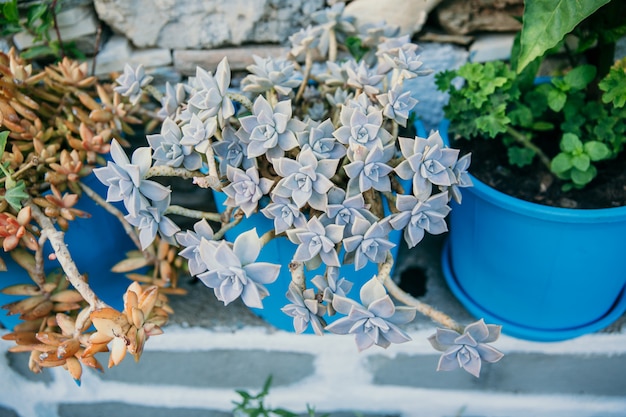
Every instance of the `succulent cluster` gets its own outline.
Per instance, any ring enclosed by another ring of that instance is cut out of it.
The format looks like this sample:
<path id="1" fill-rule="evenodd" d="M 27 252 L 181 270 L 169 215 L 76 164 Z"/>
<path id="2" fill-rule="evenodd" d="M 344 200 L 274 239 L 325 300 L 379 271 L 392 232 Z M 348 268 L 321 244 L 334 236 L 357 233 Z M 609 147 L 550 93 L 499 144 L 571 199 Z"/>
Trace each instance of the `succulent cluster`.
<path id="1" fill-rule="evenodd" d="M 11 351 L 31 351 L 29 367 L 36 373 L 46 367 L 61 366 L 66 368 L 76 380 L 80 380 L 81 364 L 100 369 L 93 352 L 106 350 L 106 344 L 95 349 L 89 328 L 92 322 L 91 315 L 97 316 L 100 323 L 109 318 L 103 316 L 109 309 L 87 285 L 82 274 L 98 271 L 77 271 L 70 254 L 64 244 L 62 232 L 72 228 L 72 220 L 92 215 L 76 207 L 80 199 L 92 197 L 108 204 L 82 181 L 95 167 L 104 165 L 113 139 L 124 144 L 122 132 L 131 133 L 133 125 L 145 123 L 140 106 L 133 106 L 109 84 L 103 84 L 88 74 L 87 65 L 66 59 L 37 71 L 13 50 L 0 56 L 0 238 L 4 252 L 0 259 L 0 283 L 4 274 L 16 274 L 15 268 L 23 268 L 32 280 L 3 288 L 2 294 L 20 297 L 17 301 L 1 306 L 10 315 L 18 315 L 22 322 L 3 338 L 16 341 Z M 124 344 L 138 357 L 147 336 L 158 333 L 156 329 L 166 321 L 169 309 L 163 290 L 176 284 L 174 269 L 176 251 L 165 242 L 156 242 L 154 247 L 121 264 L 118 269 L 127 272 L 151 265 L 156 273 L 148 277 L 136 274 L 145 284 L 143 289 L 134 284 L 129 291 L 139 294 L 151 293 L 150 308 L 142 304 L 141 308 L 144 320 L 136 321 L 146 330 L 138 333 L 135 344 Z M 61 248 L 47 259 L 46 240 Z M 125 314 L 131 319 L 133 313 L 129 310 Z M 7 270 L 9 256 L 11 269 Z"/>
<path id="2" fill-rule="evenodd" d="M 124 272 L 149 265 L 156 271 L 151 277 L 131 273 L 131 277 L 154 286 L 132 285 L 126 294 L 124 312 L 117 311 L 102 303 L 85 282 L 67 276 L 87 303 L 82 313 L 68 315 L 75 320 L 71 336 L 79 342 L 73 356 L 83 360 L 96 350 L 111 349 L 109 366 L 117 365 L 128 351 L 138 359 L 147 336 L 158 334 L 169 312 L 165 299 L 155 296 L 174 286 L 179 261 L 184 258 L 186 271 L 206 284 L 225 305 L 239 298 L 249 307 L 262 308 L 268 285 L 278 279 L 280 268 L 290 268 L 291 281 L 282 312 L 292 317 L 298 334 L 310 325 L 316 333 L 354 334 L 358 350 L 411 340 L 400 325 L 410 322 L 418 310 L 460 334 L 465 329 L 447 316 L 404 294 L 389 277 L 394 260 L 389 251 L 400 242 L 391 242 L 390 233 L 401 233 L 410 248 L 420 243 L 425 233 L 438 234 L 445 232 L 450 199 L 461 200 L 460 188 L 472 185 L 466 173 L 470 156 L 459 158 L 458 150 L 447 148 L 436 131 L 425 137 L 399 133 L 413 126 L 411 111 L 417 102 L 406 88 L 405 80 L 424 75 L 417 45 L 385 24 L 356 27 L 351 19 L 343 15 L 343 2 L 310 16 L 315 24 L 292 35 L 290 52 L 282 58 L 255 58 L 238 91 L 232 88 L 229 64 L 225 58 L 213 73 L 198 67 L 195 76 L 175 86 L 167 84 L 158 115 L 162 122 L 157 133 L 146 135 L 147 146 L 140 146 L 129 157 L 117 132 L 131 114 L 125 112 L 143 104 L 152 91 L 144 69 L 127 67 L 112 91 L 96 84 L 101 103 L 84 99 L 111 124 L 109 129 L 71 125 L 90 145 L 78 145 L 74 157 L 63 159 L 74 168 L 64 184 L 83 175 L 75 165 L 83 162 L 93 143 L 101 143 L 88 167 L 93 168 L 101 151 L 111 158 L 92 172 L 109 189 L 104 204 L 121 203 L 126 211 L 117 218 L 131 230 L 139 249 L 117 265 Z M 218 213 L 171 205 L 173 189 L 154 179 L 167 176 L 187 178 L 199 187 L 223 193 L 225 202 Z M 18 206 L 13 219 L 4 223 L 14 236 L 6 244 L 36 245 L 39 233 L 28 225 L 29 213 L 18 213 Z M 294 258 L 275 264 L 258 260 L 266 242 L 284 236 L 296 247 Z M 245 218 L 262 217 L 274 227 L 260 236 L 253 228 L 228 241 L 224 236 Z M 342 265 L 352 265 L 357 272 L 369 264 L 378 264 L 378 273 L 367 277 L 364 284 L 351 282 L 339 272 Z M 55 327 L 63 344 L 70 336 L 66 318 L 45 317 L 38 330 Z M 183 230 L 169 216 L 181 215 L 198 220 L 191 230 Z M 21 349 L 41 352 L 36 332 Z M 8 164 L 6 178 L 21 179 L 19 167 Z M 98 331 L 82 339 L 89 320 Z M 5 201 L 28 202 L 28 193 Z M 402 300 L 406 306 L 396 306 L 391 297 Z M 66 185 L 77 193 L 86 188 Z M 55 203 L 65 200 L 55 191 Z M 37 184 L 46 184 L 49 178 L 39 178 Z M 20 329 L 8 335 L 17 339 Z M 465 368 L 475 373 L 476 365 Z"/>

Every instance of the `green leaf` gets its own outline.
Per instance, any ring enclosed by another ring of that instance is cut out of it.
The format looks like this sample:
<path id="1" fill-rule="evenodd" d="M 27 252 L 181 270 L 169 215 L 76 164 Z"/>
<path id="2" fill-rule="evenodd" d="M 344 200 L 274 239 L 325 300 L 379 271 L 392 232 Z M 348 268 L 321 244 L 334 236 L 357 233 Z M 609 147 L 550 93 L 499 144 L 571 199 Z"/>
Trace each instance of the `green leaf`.
<path id="1" fill-rule="evenodd" d="M 2 131 L 4 132 L 0 132 L 0 161 L 4 153 L 7 142 L 8 137 L 9 135 L 9 131 Z"/>
<path id="2" fill-rule="evenodd" d="M 531 127 L 533 124 L 533 116 L 532 112 L 529 107 L 520 104 L 513 110 L 509 112 L 509 117 L 513 125 L 521 126 L 527 128 Z"/>
<path id="3" fill-rule="evenodd" d="M 365 54 L 369 51 L 369 48 L 362 46 L 361 39 L 355 36 L 351 36 L 346 39 L 346 45 L 350 53 L 355 59 L 357 62 L 361 60 Z"/>
<path id="4" fill-rule="evenodd" d="M 589 141 L 584 144 L 584 148 L 585 152 L 589 157 L 593 161 L 597 161 L 605 159 L 611 156 L 611 152 L 607 145 L 601 142 L 597 141 Z"/>
<path id="5" fill-rule="evenodd" d="M 611 0 L 587 0 L 583 1 L 561 0 L 544 0 L 538 1 L 526 0 L 525 3 L 520 43 L 521 47 L 518 63 L 517 72 L 519 73 L 532 61 L 536 58 L 543 55 L 549 49 L 553 47 L 577 26 L 581 22 Z"/>
<path id="6" fill-rule="evenodd" d="M 532 129 L 538 131 L 549 131 L 554 129 L 554 125 L 551 123 L 543 121 L 538 121 L 532 124 Z"/>
<path id="7" fill-rule="evenodd" d="M 565 133 L 562 137 L 560 144 L 561 150 L 565 152 L 572 153 L 576 151 L 580 151 L 583 149 L 583 145 L 579 138 L 575 134 L 569 133 Z"/>
<path id="8" fill-rule="evenodd" d="M 38 45 L 32 47 L 21 53 L 21 57 L 25 59 L 31 59 L 54 55 L 53 56 L 57 55 L 57 50 L 49 46 L 43 45 Z"/>
<path id="9" fill-rule="evenodd" d="M 25 191 L 25 184 L 23 180 L 20 180 L 15 186 L 6 189 L 5 195 L 3 197 L 17 212 L 22 208 L 21 201 L 29 197 L 29 196 Z"/>
<path id="10" fill-rule="evenodd" d="M 531 164 L 536 153 L 532 150 L 528 148 L 522 147 L 513 146 L 513 147 L 508 148 L 507 152 L 510 165 L 516 165 L 522 167 Z"/>
<path id="11" fill-rule="evenodd" d="M 476 123 L 476 127 L 486 133 L 491 137 L 495 137 L 499 133 L 503 133 L 507 131 L 507 127 L 510 123 L 510 119 L 504 115 L 504 111 L 500 112 L 496 112 L 486 115 L 478 117 L 475 122 Z"/>
<path id="12" fill-rule="evenodd" d="M 2 9 L 2 13 L 4 17 L 7 21 L 14 22 L 19 22 L 19 14 L 17 6 L 17 0 L 11 0 L 13 1 L 9 1 L 3 5 Z"/>
<path id="13" fill-rule="evenodd" d="M 552 159 L 550 167 L 551 171 L 558 174 L 566 172 L 572 168 L 572 164 L 570 155 L 563 153 L 559 153 Z"/>
<path id="14" fill-rule="evenodd" d="M 46 3 L 40 3 L 32 6 L 28 8 L 27 13 L 27 25 L 32 28 L 38 20 L 43 18 L 47 11 L 48 7 Z"/>
<path id="15" fill-rule="evenodd" d="M 572 88 L 578 90 L 583 90 L 595 77 L 597 71 L 595 66 L 591 65 L 581 65 L 576 67 L 567 73 L 562 79 Z"/>
<path id="16" fill-rule="evenodd" d="M 583 154 L 576 155 L 572 158 L 571 162 L 574 167 L 575 168 L 581 171 L 585 171 L 587 170 L 589 166 L 591 161 L 589 156 L 583 153 Z"/>
<path id="17" fill-rule="evenodd" d="M 613 102 L 613 105 L 618 108 L 622 108 L 626 103 L 626 73 L 623 68 L 611 68 L 611 69 L 605 78 L 600 81 L 599 87 L 604 93 L 601 100 L 605 103 Z"/>
<path id="18" fill-rule="evenodd" d="M 567 100 L 567 94 L 555 88 L 549 92 L 547 97 L 548 101 L 548 105 L 553 111 L 558 112 L 562 110 Z"/>
<path id="19" fill-rule="evenodd" d="M 593 165 L 589 165 L 587 169 L 583 171 L 573 168 L 571 172 L 571 176 L 572 182 L 576 185 L 583 186 L 587 184 L 592 181 L 595 177 L 597 173 L 596 169 Z"/>

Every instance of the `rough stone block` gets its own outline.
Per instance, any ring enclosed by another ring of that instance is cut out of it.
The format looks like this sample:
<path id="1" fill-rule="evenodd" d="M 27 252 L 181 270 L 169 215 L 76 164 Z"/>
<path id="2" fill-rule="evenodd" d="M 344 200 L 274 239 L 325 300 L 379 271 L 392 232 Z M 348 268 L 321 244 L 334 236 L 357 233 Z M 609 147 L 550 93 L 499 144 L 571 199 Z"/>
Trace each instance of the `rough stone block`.
<path id="1" fill-rule="evenodd" d="M 173 1 L 133 0 L 95 0 L 94 5 L 99 17 L 113 28 L 116 32 L 125 34 L 136 47 L 157 47 L 175 49 L 198 49 L 229 45 L 240 45 L 245 43 L 284 42 L 293 33 L 309 23 L 309 16 L 312 12 L 322 9 L 325 5 L 323 0 L 217 0 L 205 1 L 187 0 Z"/>
<path id="2" fill-rule="evenodd" d="M 484 62 L 498 60 L 508 60 L 510 57 L 511 49 L 513 45 L 515 36 L 514 34 L 489 34 L 487 35 L 477 36 L 475 40 L 470 47 L 469 52 L 469 60 L 472 62 Z"/>
<path id="3" fill-rule="evenodd" d="M 186 408 L 177 408 L 151 407 L 129 404 L 113 402 L 105 403 L 81 404 L 74 404 L 68 403 L 58 405 L 58 417 L 109 417 L 113 416 L 118 417 L 172 417 L 176 416 L 195 417 L 227 417 L 232 415 L 225 412 L 213 410 Z"/>
<path id="4" fill-rule="evenodd" d="M 28 362 L 30 353 L 26 352 L 18 353 L 14 353 L 4 352 L 6 353 L 9 366 L 13 371 L 29 381 L 39 382 L 48 384 L 52 382 L 53 379 L 50 373 L 44 369 L 40 374 L 36 374 L 31 371 L 28 366 Z"/>
<path id="5" fill-rule="evenodd" d="M 284 56 L 287 52 L 287 48 L 281 46 L 271 45 L 262 45 L 260 46 L 250 46 L 235 48 L 224 48 L 208 50 L 174 50 L 173 55 L 174 65 L 176 69 L 184 75 L 195 75 L 197 66 L 210 71 L 214 71 L 221 60 L 225 57 L 227 57 L 232 71 L 238 71 L 245 70 L 246 67 L 254 63 L 252 56 L 257 55 L 261 57 L 277 57 Z"/>
<path id="6" fill-rule="evenodd" d="M 145 384 L 148 380 L 152 384 L 162 384 L 201 387 L 237 388 L 248 388 L 255 389 L 262 386 L 268 376 L 273 375 L 272 386 L 289 385 L 314 374 L 314 356 L 304 353 L 251 350 L 213 350 L 211 351 L 174 352 L 149 351 L 143 353 L 140 362 L 136 363 L 129 359 L 99 375 L 102 379 L 137 384 Z"/>
<path id="7" fill-rule="evenodd" d="M 11 409 L 7 408 L 4 407 L 0 405 L 0 417 L 20 417 L 18 413 L 17 415 L 17 412 Z"/>
<path id="8" fill-rule="evenodd" d="M 470 390 L 486 390 L 498 392 L 512 392 L 524 394 L 548 394 L 597 395 L 622 397 L 626 396 L 626 386 L 623 382 L 623 376 L 626 371 L 626 355 L 553 355 L 537 353 L 519 353 L 513 352 L 508 354 L 497 364 L 483 364 L 480 379 L 475 378 L 464 371 L 452 372 L 436 372 L 432 366 L 437 360 L 437 355 L 423 355 L 419 356 L 399 355 L 395 358 L 372 357 L 369 363 L 374 373 L 374 383 L 384 385 L 394 385 L 420 387 L 431 389 Z"/>

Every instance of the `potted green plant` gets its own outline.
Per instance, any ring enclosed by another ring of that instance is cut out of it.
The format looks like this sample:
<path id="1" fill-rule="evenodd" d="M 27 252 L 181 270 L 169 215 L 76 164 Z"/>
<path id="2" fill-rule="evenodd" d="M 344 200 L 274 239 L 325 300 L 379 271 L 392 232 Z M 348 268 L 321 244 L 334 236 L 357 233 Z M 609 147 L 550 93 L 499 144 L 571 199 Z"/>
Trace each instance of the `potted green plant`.
<path id="1" fill-rule="evenodd" d="M 160 294 L 174 287 L 176 273 L 187 273 L 205 283 L 225 305 L 239 299 L 252 309 L 269 308 L 282 312 L 298 334 L 310 326 L 317 335 L 326 332 L 354 335 L 359 351 L 375 345 L 383 347 L 411 340 L 400 325 L 411 321 L 418 310 L 443 325 L 429 341 L 442 355 L 438 369 L 462 368 L 478 377 L 482 362 L 497 362 L 503 355 L 488 344 L 499 338 L 499 327 L 485 324 L 482 320 L 466 326 L 404 293 L 391 278 L 396 243 L 389 236 L 402 236 L 410 248 L 420 243 L 425 233 L 445 233 L 450 199 L 459 197 L 469 159 L 458 157 L 458 150 L 446 147 L 437 133 L 422 137 L 400 131 L 409 126 L 410 112 L 416 102 L 405 88 L 404 80 L 423 74 L 416 44 L 385 25 L 365 27 L 358 32 L 339 4 L 311 16 L 316 24 L 293 34 L 288 55 L 280 58 L 257 58 L 238 89 L 232 89 L 229 64 L 225 58 L 213 73 L 198 67 L 195 76 L 176 86 L 167 85 L 163 96 L 156 93 L 142 67 L 126 67 L 114 88 L 115 110 L 149 107 L 151 96 L 160 102 L 158 129 L 129 155 L 118 138 L 111 138 L 108 163 L 92 171 L 108 189 L 103 205 L 122 204 L 118 217 L 140 248 L 130 252 L 113 267 L 135 280 L 125 293 L 123 310 L 106 305 L 68 262 L 63 264 L 65 275 L 85 301 L 77 310 L 57 312 L 40 322 L 19 327 L 4 337 L 16 340 L 16 350 L 31 351 L 32 368 L 65 365 L 76 379 L 80 377 L 78 360 L 93 364 L 93 354 L 110 349 L 109 366 L 118 365 L 128 352 L 138 359 L 149 336 L 159 334 L 170 310 Z M 192 209 L 170 203 L 173 189 L 156 180 L 163 177 L 179 177 L 214 191 L 217 207 L 209 200 L 205 209 Z M 186 231 L 169 217 L 176 213 L 194 220 Z M 70 255 L 61 244 L 54 246 L 56 258 L 67 260 Z M 41 292 L 40 286 L 12 287 L 9 292 Z M 265 304 L 270 293 L 283 298 L 276 304 Z M 134 272 L 143 267 L 152 267 L 147 273 Z M 271 246 L 280 241 L 291 249 Z M 404 305 L 396 306 L 391 295 Z M 351 268 L 354 278 L 346 278 Z"/>
<path id="2" fill-rule="evenodd" d="M 464 195 L 463 204 L 452 211 L 450 236 L 443 258 L 446 278 L 453 291 L 470 311 L 502 325 L 509 334 L 535 340 L 560 340 L 602 329 L 626 311 L 626 265 L 620 259 L 620 242 L 626 230 L 626 209 L 624 147 L 626 140 L 626 77 L 624 60 L 614 62 L 615 41 L 625 33 L 623 2 L 594 1 L 579 3 L 549 1 L 526 3 L 522 29 L 513 48 L 510 62 L 469 63 L 457 70 L 437 74 L 438 89 L 451 95 L 445 109 L 446 121 L 442 125 L 452 143 L 472 152 L 472 187 Z M 568 60 L 565 68 L 549 79 L 537 79 L 537 70 L 553 52 L 565 49 Z"/>

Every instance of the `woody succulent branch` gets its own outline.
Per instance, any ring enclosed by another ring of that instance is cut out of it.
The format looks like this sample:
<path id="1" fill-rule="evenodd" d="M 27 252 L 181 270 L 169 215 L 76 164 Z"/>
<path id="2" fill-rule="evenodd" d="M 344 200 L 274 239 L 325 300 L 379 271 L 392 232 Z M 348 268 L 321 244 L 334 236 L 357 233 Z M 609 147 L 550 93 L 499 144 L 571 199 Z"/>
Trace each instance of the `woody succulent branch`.
<path id="1" fill-rule="evenodd" d="M 488 344 L 496 340 L 501 328 L 479 321 L 465 327 L 443 313 L 404 293 L 391 278 L 392 263 L 390 233 L 400 231 L 409 248 L 418 245 L 426 233 L 444 234 L 450 199 L 461 200 L 460 188 L 472 185 L 466 173 L 470 156 L 459 158 L 458 150 L 446 147 L 436 131 L 426 137 L 402 137 L 398 132 L 408 125 L 415 102 L 403 81 L 425 74 L 415 44 L 389 26 L 377 25 L 356 28 L 350 18 L 344 17 L 342 2 L 311 16 L 315 24 L 292 35 L 290 52 L 282 58 L 255 58 L 238 91 L 231 89 L 231 71 L 225 58 L 213 73 L 199 67 L 186 84 L 167 85 L 158 115 L 162 121 L 159 132 L 147 136 L 147 146 L 139 147 L 129 157 L 117 139 L 110 140 L 110 162 L 93 170 L 98 179 L 108 187 L 107 203 L 122 202 L 124 209 L 123 222 L 134 227 L 140 248 L 119 264 L 129 268 L 146 265 L 144 254 L 160 254 L 159 248 L 179 248 L 168 264 L 166 255 L 155 258 L 198 278 L 226 305 L 239 298 L 249 307 L 262 308 L 270 284 L 277 280 L 281 269 L 290 269 L 290 282 L 282 312 L 292 318 L 295 331 L 300 334 L 310 326 L 316 334 L 330 333 L 354 335 L 358 350 L 410 341 L 409 335 L 401 328 L 420 312 L 444 326 L 429 341 L 443 353 L 438 368 L 445 371 L 459 366 L 478 377 L 482 361 L 497 362 L 503 355 Z M 159 333 L 166 305 L 152 300 L 163 288 L 132 285 L 126 295 L 124 313 L 90 300 L 88 309 L 97 332 L 79 342 L 88 354 L 111 345 L 111 366 L 119 363 L 127 349 L 138 358 L 147 336 Z M 218 213 L 171 205 L 172 189 L 159 183 L 156 177 L 177 176 L 224 195 L 224 210 Z M 144 104 L 152 90 L 143 69 L 127 67 L 117 81 L 116 94 L 128 98 L 131 106 Z M 266 244 L 274 239 L 286 239 L 296 248 L 292 259 L 271 263 L 258 260 Z M 250 227 L 229 240 L 226 233 L 256 215 L 272 223 L 272 229 L 262 234 Z M 357 272 L 370 264 L 378 264 L 378 272 L 363 282 L 351 282 L 342 275 L 340 267 L 350 264 Z M 193 230 L 183 230 L 169 217 L 172 213 L 195 219 Z"/>

